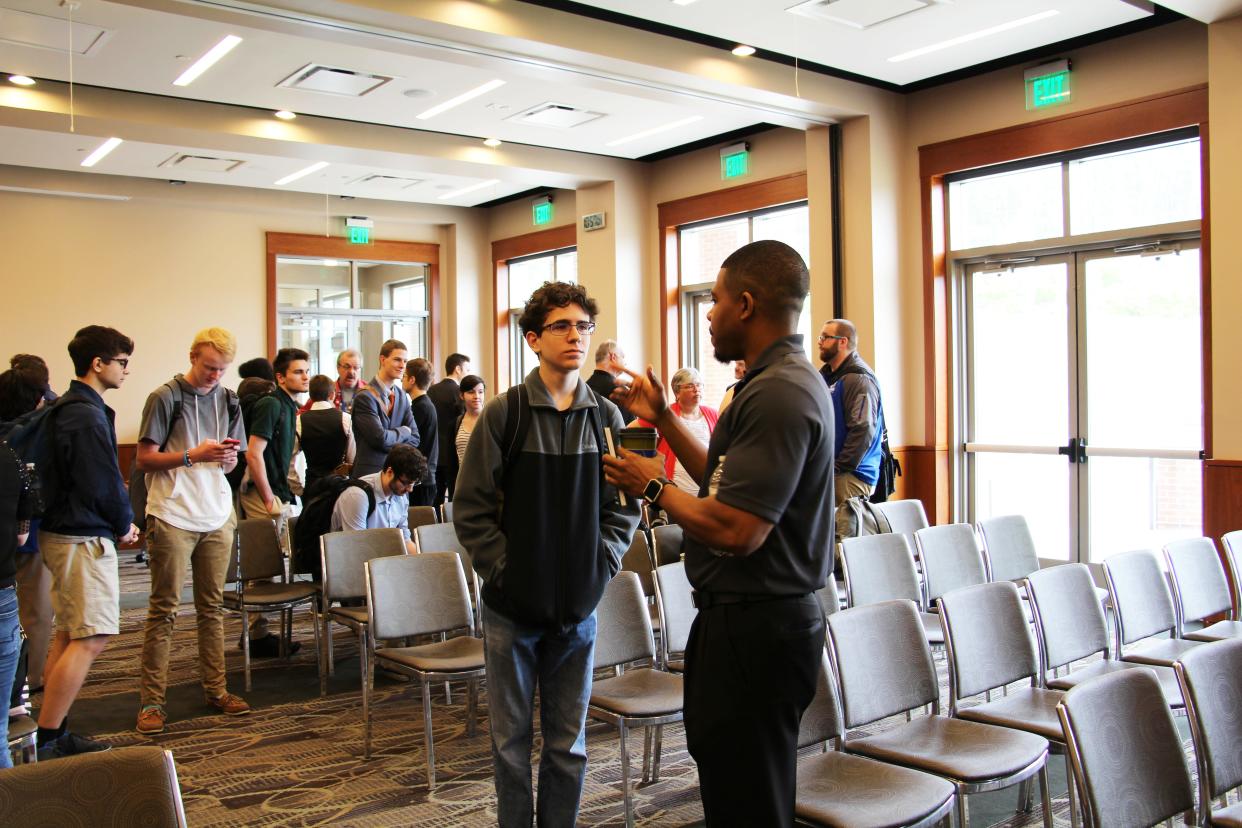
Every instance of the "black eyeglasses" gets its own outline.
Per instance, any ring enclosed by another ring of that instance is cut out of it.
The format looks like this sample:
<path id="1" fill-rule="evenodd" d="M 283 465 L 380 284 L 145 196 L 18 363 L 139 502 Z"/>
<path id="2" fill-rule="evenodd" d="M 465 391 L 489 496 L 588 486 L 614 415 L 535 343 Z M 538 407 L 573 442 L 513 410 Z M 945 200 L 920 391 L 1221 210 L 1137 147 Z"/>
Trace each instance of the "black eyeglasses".
<path id="1" fill-rule="evenodd" d="M 114 362 L 119 363 L 123 370 L 127 369 L 130 361 L 129 358 L 112 357 L 114 358 L 100 358 L 106 365 Z"/>
<path id="2" fill-rule="evenodd" d="M 849 338 L 844 336 L 832 335 L 820 334 L 818 337 L 818 341 L 822 343 L 822 342 L 831 339 L 845 340 Z"/>
<path id="3" fill-rule="evenodd" d="M 580 335 L 590 335 L 596 330 L 596 323 L 591 321 L 586 321 L 572 322 L 569 320 L 560 320 L 543 326 L 541 330 L 550 332 L 557 336 L 566 336 L 573 327 Z"/>

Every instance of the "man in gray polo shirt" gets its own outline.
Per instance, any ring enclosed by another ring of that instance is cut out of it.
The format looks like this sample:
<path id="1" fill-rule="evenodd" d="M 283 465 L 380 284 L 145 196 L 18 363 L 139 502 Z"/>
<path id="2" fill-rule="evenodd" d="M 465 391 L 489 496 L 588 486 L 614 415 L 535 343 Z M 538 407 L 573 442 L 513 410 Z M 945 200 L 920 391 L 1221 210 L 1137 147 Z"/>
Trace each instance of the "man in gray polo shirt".
<path id="1" fill-rule="evenodd" d="M 685 561 L 698 609 L 686 652 L 685 723 L 689 751 L 697 763 L 707 825 L 791 826 L 794 814 L 797 735 L 801 716 L 813 697 L 824 643 L 824 619 L 813 592 L 824 585 L 832 566 L 833 415 L 827 390 L 806 357 L 796 325 L 808 290 L 808 272 L 798 252 L 778 241 L 759 241 L 739 249 L 725 260 L 712 291 L 713 307 L 708 316 L 715 356 L 721 362 L 745 358 L 748 369 L 704 450 L 668 407 L 661 385 L 650 369 L 617 396 L 635 415 L 655 423 L 687 471 L 701 484 L 698 495 L 676 489 L 664 476 L 662 463 L 621 449 L 621 458 L 605 457 L 607 481 L 660 507 L 685 529 Z"/>

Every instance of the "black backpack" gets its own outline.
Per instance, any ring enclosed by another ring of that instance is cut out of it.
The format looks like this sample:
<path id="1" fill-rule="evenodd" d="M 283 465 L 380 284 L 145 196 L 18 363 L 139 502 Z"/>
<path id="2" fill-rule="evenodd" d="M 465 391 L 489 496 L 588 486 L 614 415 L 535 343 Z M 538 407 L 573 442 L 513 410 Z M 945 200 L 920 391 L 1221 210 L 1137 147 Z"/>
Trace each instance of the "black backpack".
<path id="1" fill-rule="evenodd" d="M 317 582 L 322 578 L 320 550 L 320 538 L 331 531 L 331 523 L 334 507 L 341 494 L 351 487 L 361 488 L 368 497 L 368 518 L 374 513 L 376 506 L 375 494 L 370 485 L 360 480 L 354 480 L 340 475 L 330 474 L 318 480 L 309 492 L 305 493 L 305 504 L 297 520 L 292 539 L 294 571 L 298 573 L 310 573 Z"/>
<path id="2" fill-rule="evenodd" d="M 249 378 L 239 385 L 239 405 L 245 433 L 248 441 L 249 433 L 249 422 L 252 418 L 253 405 L 260 399 L 271 394 L 276 389 L 276 384 L 269 381 L 262 381 L 255 378 Z M 246 443 L 240 448 L 238 463 L 226 476 L 233 493 L 238 493 L 247 469 L 245 455 Z"/>

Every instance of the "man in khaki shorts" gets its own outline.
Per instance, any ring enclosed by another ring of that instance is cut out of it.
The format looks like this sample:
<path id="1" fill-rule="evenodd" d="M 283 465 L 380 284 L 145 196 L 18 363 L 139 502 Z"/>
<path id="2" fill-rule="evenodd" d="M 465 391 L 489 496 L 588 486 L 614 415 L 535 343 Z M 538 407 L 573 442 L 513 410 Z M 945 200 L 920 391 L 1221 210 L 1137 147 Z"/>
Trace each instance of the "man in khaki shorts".
<path id="1" fill-rule="evenodd" d="M 212 327 L 198 332 L 190 349 L 190 370 L 159 386 L 146 400 L 139 433 L 137 464 L 147 475 L 146 526 L 151 585 L 142 656 L 140 707 L 136 728 L 141 734 L 162 732 L 167 717 L 165 706 L 170 646 L 187 565 L 192 569 L 200 674 L 207 705 L 227 715 L 243 715 L 251 711 L 246 701 L 227 691 L 225 672 L 223 592 L 235 527 L 231 490 L 225 475 L 237 465 L 239 448 L 245 439 L 238 399 L 219 383 L 236 354 L 236 340 L 228 330 Z"/>
<path id="2" fill-rule="evenodd" d="M 52 468 L 42 470 L 47 503 L 39 537 L 44 564 L 52 573 L 52 594 L 56 631 L 45 668 L 45 685 L 38 720 L 38 761 L 109 749 L 108 745 L 68 731 L 66 717 L 93 663 L 119 629 L 119 576 L 115 542 L 133 542 L 139 534 L 118 463 L 113 410 L 104 403 L 102 394 L 123 384 L 134 342 L 115 329 L 93 325 L 80 329 L 67 347 L 77 376 L 46 421 Z"/>

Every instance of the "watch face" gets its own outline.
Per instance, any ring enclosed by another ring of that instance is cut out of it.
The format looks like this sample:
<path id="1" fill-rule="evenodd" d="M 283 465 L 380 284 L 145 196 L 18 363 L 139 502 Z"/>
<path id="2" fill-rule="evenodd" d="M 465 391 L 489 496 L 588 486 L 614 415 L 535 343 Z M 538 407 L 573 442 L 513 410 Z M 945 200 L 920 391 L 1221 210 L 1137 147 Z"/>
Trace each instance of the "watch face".
<path id="1" fill-rule="evenodd" d="M 662 481 L 654 479 L 649 481 L 644 490 L 644 497 L 650 502 L 654 502 L 659 496 L 662 491 L 664 485 Z"/>

